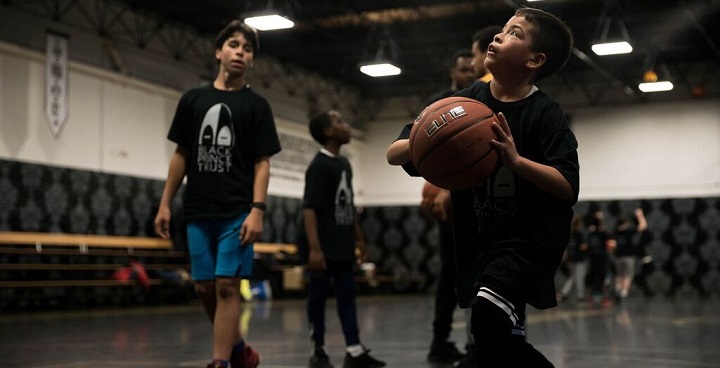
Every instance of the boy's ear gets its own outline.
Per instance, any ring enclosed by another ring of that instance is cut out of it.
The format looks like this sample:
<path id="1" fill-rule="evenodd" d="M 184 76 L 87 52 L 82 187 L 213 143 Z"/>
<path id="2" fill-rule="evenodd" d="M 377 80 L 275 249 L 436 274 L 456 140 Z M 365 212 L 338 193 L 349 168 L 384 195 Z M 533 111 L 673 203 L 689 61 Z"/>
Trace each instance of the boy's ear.
<path id="1" fill-rule="evenodd" d="M 328 126 L 324 128 L 323 131 L 325 135 L 325 136 L 330 137 L 332 136 L 334 128 L 332 126 Z"/>
<path id="2" fill-rule="evenodd" d="M 527 62 L 527 67 L 531 69 L 537 69 L 539 68 L 545 63 L 546 59 L 546 54 L 539 52 L 536 52 L 532 53 L 531 57 Z"/>

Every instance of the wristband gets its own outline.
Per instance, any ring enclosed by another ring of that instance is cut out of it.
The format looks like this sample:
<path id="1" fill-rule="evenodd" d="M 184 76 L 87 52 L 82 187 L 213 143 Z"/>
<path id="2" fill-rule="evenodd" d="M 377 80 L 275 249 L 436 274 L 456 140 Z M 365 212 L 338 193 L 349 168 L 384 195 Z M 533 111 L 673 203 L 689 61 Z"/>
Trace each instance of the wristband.
<path id="1" fill-rule="evenodd" d="M 267 207 L 266 203 L 262 202 L 254 202 L 249 206 L 252 208 L 257 208 L 264 211 L 268 208 Z"/>

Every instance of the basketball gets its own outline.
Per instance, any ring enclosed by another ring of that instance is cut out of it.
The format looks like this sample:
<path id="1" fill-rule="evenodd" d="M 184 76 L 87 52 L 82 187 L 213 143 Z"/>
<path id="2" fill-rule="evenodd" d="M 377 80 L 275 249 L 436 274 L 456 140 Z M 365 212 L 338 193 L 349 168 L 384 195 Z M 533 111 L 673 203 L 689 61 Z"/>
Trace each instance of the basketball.
<path id="1" fill-rule="evenodd" d="M 409 140 L 411 160 L 418 172 L 429 182 L 439 187 L 451 190 L 469 189 L 479 185 L 491 176 L 499 166 L 500 158 L 496 150 L 491 146 L 490 140 L 498 138 L 491 126 L 498 118 L 485 104 L 473 99 L 461 97 L 450 97 L 436 101 L 425 108 L 416 119 L 411 130 Z"/>

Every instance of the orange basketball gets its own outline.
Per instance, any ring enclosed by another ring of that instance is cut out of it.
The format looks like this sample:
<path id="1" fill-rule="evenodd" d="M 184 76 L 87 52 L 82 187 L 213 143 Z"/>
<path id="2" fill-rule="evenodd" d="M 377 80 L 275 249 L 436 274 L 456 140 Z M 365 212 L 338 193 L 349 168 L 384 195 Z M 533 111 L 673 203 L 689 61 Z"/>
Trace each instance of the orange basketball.
<path id="1" fill-rule="evenodd" d="M 468 189 L 479 185 L 491 176 L 498 167 L 500 160 L 498 153 L 489 142 L 497 137 L 491 126 L 498 118 L 485 104 L 473 99 L 461 97 L 449 97 L 435 102 L 424 109 L 416 119 L 409 138 L 411 161 L 422 176 L 429 182 L 439 187 L 451 190 Z"/>

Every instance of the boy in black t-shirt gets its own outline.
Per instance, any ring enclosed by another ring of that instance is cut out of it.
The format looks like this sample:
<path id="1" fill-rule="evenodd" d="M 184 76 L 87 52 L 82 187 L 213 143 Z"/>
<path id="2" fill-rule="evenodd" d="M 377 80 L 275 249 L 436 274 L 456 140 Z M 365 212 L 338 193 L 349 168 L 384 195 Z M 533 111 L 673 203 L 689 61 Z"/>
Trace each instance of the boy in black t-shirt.
<path id="1" fill-rule="evenodd" d="M 326 111 L 310 120 L 309 129 L 312 136 L 323 147 L 307 168 L 303 204 L 303 224 L 298 244 L 301 252 L 308 256 L 307 265 L 309 279 L 307 311 L 314 351 L 309 363 L 310 368 L 333 368 L 324 347 L 325 319 L 325 306 L 331 279 L 334 281 L 338 313 L 346 343 L 345 368 L 381 368 L 386 364 L 372 357 L 360 341 L 356 312 L 354 270 L 356 259 L 355 251 L 357 246 L 362 260 L 366 255 L 366 247 L 363 234 L 359 225 L 353 199 L 351 166 L 347 158 L 339 154 L 340 147 L 350 141 L 351 135 L 350 126 L 337 111 Z"/>
<path id="2" fill-rule="evenodd" d="M 212 84 L 190 90 L 184 94 L 179 102 L 168 136 L 177 146 L 171 160 L 167 179 L 155 222 L 155 231 L 164 238 L 169 238 L 170 205 L 185 176 L 188 180 L 184 191 L 183 206 L 191 263 L 191 272 L 196 291 L 213 326 L 213 360 L 207 368 L 227 368 L 229 363 L 232 367 L 255 368 L 259 363 L 259 354 L 244 342 L 239 331 L 240 298 L 239 291 L 240 279 L 250 277 L 253 264 L 253 243 L 261 240 L 266 197 L 269 178 L 269 157 L 281 150 L 271 109 L 267 101 L 246 85 L 246 72 L 252 67 L 259 44 L 256 30 L 238 21 L 233 21 L 217 35 L 215 55 L 219 68 L 217 76 Z"/>
<path id="3" fill-rule="evenodd" d="M 566 25 L 554 16 L 538 9 L 521 8 L 505 25 L 489 46 L 485 65 L 494 77 L 489 83 L 477 83 L 455 95 L 480 100 L 498 114 L 498 122 L 492 126 L 498 137 L 492 144 L 500 153 L 503 164 L 487 182 L 470 190 L 451 191 L 458 275 L 458 297 L 461 307 L 472 307 L 472 328 L 478 355 L 484 367 L 553 367 L 551 363 L 525 340 L 525 311 L 527 303 L 539 309 L 546 309 L 557 305 L 554 278 L 569 240 L 569 226 L 573 215 L 572 206 L 577 200 L 579 187 L 579 169 L 576 140 L 559 105 L 532 84 L 556 72 L 567 62 L 572 48 L 572 34 Z M 410 174 L 417 171 L 409 160 L 409 141 L 399 139 L 388 148 L 387 157 L 389 164 L 402 164 Z"/>

